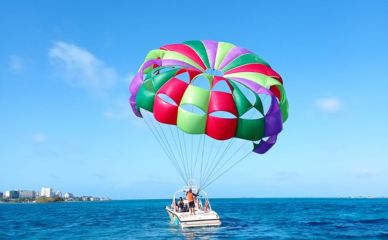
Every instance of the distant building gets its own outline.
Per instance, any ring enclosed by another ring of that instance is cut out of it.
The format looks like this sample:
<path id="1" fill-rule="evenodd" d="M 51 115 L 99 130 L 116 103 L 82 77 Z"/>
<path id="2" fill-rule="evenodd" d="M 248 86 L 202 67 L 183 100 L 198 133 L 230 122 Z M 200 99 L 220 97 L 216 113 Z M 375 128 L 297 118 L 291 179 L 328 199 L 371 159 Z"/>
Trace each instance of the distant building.
<path id="1" fill-rule="evenodd" d="M 0 199 L 4 198 L 3 197 L 3 193 L 1 191 L 0 193 Z"/>
<path id="2" fill-rule="evenodd" d="M 55 197 L 62 197 L 62 193 L 59 191 L 58 190 L 55 194 Z"/>
<path id="3" fill-rule="evenodd" d="M 6 191 L 4 194 L 4 198 L 7 199 L 18 199 L 19 197 L 19 191 L 15 190 L 8 190 L 10 191 Z"/>
<path id="4" fill-rule="evenodd" d="M 42 187 L 41 190 L 40 196 L 45 197 L 54 197 L 53 189 L 49 187 Z"/>
<path id="5" fill-rule="evenodd" d="M 37 196 L 35 196 L 35 191 L 27 190 L 19 190 L 19 198 L 22 199 L 33 199 Z"/>
<path id="6" fill-rule="evenodd" d="M 90 197 L 88 196 L 82 196 L 81 199 L 83 201 L 90 201 Z"/>
<path id="7" fill-rule="evenodd" d="M 65 193 L 64 196 L 65 199 L 74 198 L 74 195 L 71 193 Z"/>

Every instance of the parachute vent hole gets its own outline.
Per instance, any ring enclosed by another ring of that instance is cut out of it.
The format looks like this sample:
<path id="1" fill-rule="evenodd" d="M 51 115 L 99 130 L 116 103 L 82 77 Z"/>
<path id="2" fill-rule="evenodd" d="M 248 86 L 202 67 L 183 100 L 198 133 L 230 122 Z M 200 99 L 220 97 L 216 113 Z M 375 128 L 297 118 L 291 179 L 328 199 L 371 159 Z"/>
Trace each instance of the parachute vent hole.
<path id="1" fill-rule="evenodd" d="M 236 116 L 233 114 L 229 112 L 223 111 L 215 111 L 217 112 L 213 112 L 208 115 L 212 116 L 226 119 L 236 119 Z"/>
<path id="2" fill-rule="evenodd" d="M 263 106 L 263 110 L 265 114 L 268 112 L 271 105 L 271 100 L 272 100 L 270 96 L 265 94 L 259 94 L 259 96 L 261 100 Z"/>
<path id="3" fill-rule="evenodd" d="M 253 141 L 254 144 L 258 144 L 262 141 L 266 141 L 270 138 L 268 135 L 267 137 L 263 137 L 262 139 L 255 141 Z"/>
<path id="4" fill-rule="evenodd" d="M 230 87 L 225 80 L 221 80 L 219 81 L 218 81 L 212 89 L 214 91 L 224 92 L 228 93 L 232 93 L 231 89 L 230 88 Z"/>
<path id="5" fill-rule="evenodd" d="M 194 105 L 190 104 L 182 104 L 184 105 L 179 106 L 183 109 L 189 112 L 199 115 L 205 115 L 206 113 L 200 108 Z"/>
<path id="6" fill-rule="evenodd" d="M 184 72 L 182 73 L 177 75 L 174 77 L 180 80 L 189 84 L 190 82 L 190 77 L 188 72 Z"/>
<path id="7" fill-rule="evenodd" d="M 148 74 L 143 73 L 143 80 L 146 80 L 148 76 Z"/>
<path id="8" fill-rule="evenodd" d="M 263 116 L 257 109 L 253 107 L 254 108 L 252 108 L 241 116 L 240 118 L 247 119 L 258 119 L 263 117 Z"/>
<path id="9" fill-rule="evenodd" d="M 204 75 L 200 75 L 196 77 L 195 77 L 192 82 L 191 84 L 198 87 L 208 90 L 210 90 L 210 80 L 206 77 Z"/>
<path id="10" fill-rule="evenodd" d="M 177 104 L 172 98 L 165 94 L 161 94 L 163 93 L 159 94 L 158 93 L 158 97 L 162 99 L 164 101 L 175 106 L 177 106 Z"/>
<path id="11" fill-rule="evenodd" d="M 221 76 L 221 77 L 223 76 L 223 72 L 219 70 L 210 68 L 208 69 L 206 69 L 205 72 L 206 73 L 213 76 Z"/>
<path id="12" fill-rule="evenodd" d="M 254 105 L 256 101 L 256 97 L 254 93 L 247 87 L 245 85 L 235 81 L 234 83 L 235 83 L 247 99 L 252 105 Z"/>

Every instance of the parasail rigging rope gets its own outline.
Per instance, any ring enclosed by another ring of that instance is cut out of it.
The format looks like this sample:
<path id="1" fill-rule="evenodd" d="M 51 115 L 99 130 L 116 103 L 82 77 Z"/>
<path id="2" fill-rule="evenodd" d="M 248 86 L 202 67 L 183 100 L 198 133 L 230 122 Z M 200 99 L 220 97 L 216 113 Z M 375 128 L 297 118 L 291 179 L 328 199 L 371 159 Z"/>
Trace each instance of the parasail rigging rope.
<path id="1" fill-rule="evenodd" d="M 222 141 L 216 140 L 204 134 L 201 135 L 187 134 L 174 125 L 163 124 L 158 122 L 154 117 L 152 112 L 140 109 L 147 126 L 180 176 L 186 185 L 196 184 L 193 181 L 197 180 L 197 187 L 203 189 L 207 187 L 222 176 L 245 158 L 247 158 L 252 151 L 252 142 L 235 138 Z M 268 95 L 259 96 L 264 106 Z M 244 88 L 240 88 L 246 95 L 249 90 Z M 248 118 L 252 118 L 255 111 L 251 111 Z M 269 109 L 264 109 L 265 112 Z"/>
<path id="2" fill-rule="evenodd" d="M 147 126 L 158 143 L 162 148 L 167 157 L 179 174 L 184 183 L 188 185 L 196 184 L 192 181 L 199 180 L 197 185 L 200 189 L 204 189 L 232 168 L 236 164 L 249 155 L 240 156 L 242 152 L 251 152 L 251 142 L 241 140 L 241 145 L 235 144 L 239 140 L 233 139 L 223 141 L 219 141 L 211 138 L 206 135 L 193 135 L 187 134 L 180 130 L 175 126 L 171 125 L 161 124 L 155 120 L 152 113 L 142 110 L 142 114 Z"/>

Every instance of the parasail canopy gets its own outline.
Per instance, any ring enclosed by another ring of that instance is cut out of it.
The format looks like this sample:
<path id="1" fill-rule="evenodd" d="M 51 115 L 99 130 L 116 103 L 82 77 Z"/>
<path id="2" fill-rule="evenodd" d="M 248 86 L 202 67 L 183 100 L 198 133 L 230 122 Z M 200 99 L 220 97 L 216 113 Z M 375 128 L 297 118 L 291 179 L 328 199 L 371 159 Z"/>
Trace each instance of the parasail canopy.
<path id="1" fill-rule="evenodd" d="M 145 122 L 186 184 L 191 185 L 194 180 L 201 189 L 205 188 L 243 159 L 251 152 L 262 154 L 268 151 L 276 142 L 278 134 L 282 131 L 283 125 L 288 116 L 288 104 L 281 76 L 272 69 L 269 64 L 255 54 L 245 49 L 229 43 L 206 40 L 202 41 L 188 41 L 181 44 L 170 44 L 149 52 L 144 62 L 130 84 L 130 104 L 135 115 L 144 118 Z"/>

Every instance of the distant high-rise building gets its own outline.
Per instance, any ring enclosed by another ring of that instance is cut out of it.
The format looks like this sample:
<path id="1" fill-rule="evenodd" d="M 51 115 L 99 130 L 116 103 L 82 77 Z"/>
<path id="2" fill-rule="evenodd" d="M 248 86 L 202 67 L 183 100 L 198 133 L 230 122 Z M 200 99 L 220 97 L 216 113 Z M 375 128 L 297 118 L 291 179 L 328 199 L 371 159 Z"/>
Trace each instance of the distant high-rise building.
<path id="1" fill-rule="evenodd" d="M 65 199 L 73 198 L 75 196 L 71 193 L 65 193 L 64 196 Z"/>
<path id="2" fill-rule="evenodd" d="M 10 191 L 5 191 L 3 195 L 3 196 L 5 199 L 10 198 Z"/>
<path id="3" fill-rule="evenodd" d="M 42 187 L 41 190 L 40 196 L 48 197 L 52 197 L 54 196 L 53 191 L 53 189 L 49 187 Z"/>
<path id="4" fill-rule="evenodd" d="M 35 192 L 30 190 L 19 190 L 19 198 L 22 199 L 34 199 L 35 197 Z"/>
<path id="5" fill-rule="evenodd" d="M 62 193 L 59 191 L 58 190 L 55 194 L 56 197 L 62 197 Z"/>
<path id="6" fill-rule="evenodd" d="M 8 190 L 10 191 L 6 191 L 4 194 L 4 198 L 7 199 L 18 199 L 19 197 L 19 191 L 15 190 Z"/>
<path id="7" fill-rule="evenodd" d="M 3 197 L 3 193 L 1 191 L 0 193 L 0 199 L 4 198 Z"/>

